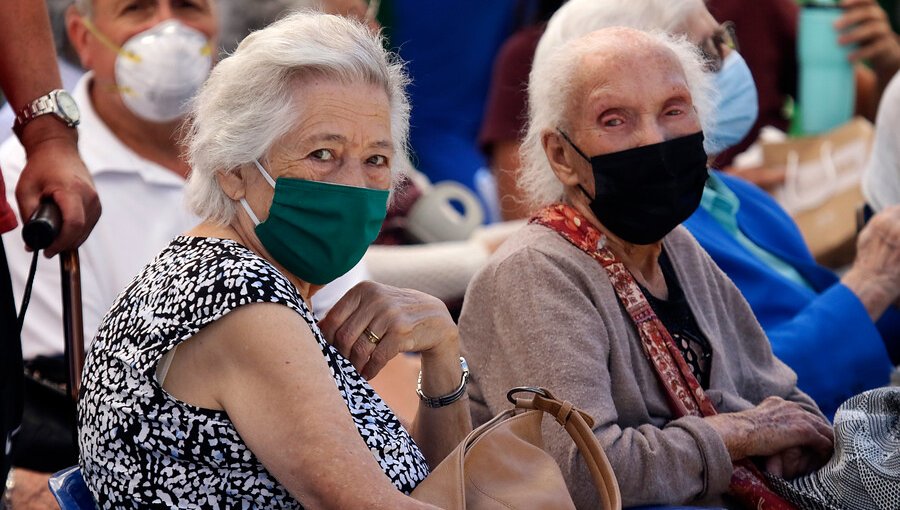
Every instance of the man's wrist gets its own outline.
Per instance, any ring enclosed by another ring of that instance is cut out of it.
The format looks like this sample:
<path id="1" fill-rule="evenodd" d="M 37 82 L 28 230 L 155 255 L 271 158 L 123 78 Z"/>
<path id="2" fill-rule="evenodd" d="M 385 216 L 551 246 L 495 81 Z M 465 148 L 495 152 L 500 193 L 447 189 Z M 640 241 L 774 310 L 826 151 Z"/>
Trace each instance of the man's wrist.
<path id="1" fill-rule="evenodd" d="M 51 116 L 45 115 L 34 119 L 22 128 L 19 138 L 27 154 L 29 155 L 39 148 L 44 146 L 49 143 L 56 144 L 61 147 L 68 145 L 73 149 L 77 150 L 78 133 L 76 128 L 69 127 Z"/>

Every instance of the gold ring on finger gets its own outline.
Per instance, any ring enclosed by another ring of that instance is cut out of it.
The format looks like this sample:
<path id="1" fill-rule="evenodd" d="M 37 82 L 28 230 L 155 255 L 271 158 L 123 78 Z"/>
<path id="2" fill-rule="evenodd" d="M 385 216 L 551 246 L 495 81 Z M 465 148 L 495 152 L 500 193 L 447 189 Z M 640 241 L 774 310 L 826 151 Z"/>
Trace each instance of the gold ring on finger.
<path id="1" fill-rule="evenodd" d="M 365 328 L 364 329 L 364 333 L 367 337 L 369 342 L 373 344 L 373 345 L 377 345 L 381 340 L 381 337 L 380 337 L 374 333 L 367 327 Z"/>

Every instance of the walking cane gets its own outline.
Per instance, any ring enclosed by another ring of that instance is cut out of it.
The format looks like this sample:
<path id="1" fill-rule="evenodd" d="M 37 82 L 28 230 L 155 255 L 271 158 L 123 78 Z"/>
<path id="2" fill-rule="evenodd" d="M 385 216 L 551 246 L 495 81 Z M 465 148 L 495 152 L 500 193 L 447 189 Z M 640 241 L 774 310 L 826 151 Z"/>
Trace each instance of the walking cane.
<path id="1" fill-rule="evenodd" d="M 80 268 L 77 248 L 59 253 L 62 282 L 62 295 L 65 348 L 64 352 L 68 374 L 67 381 L 67 392 L 72 399 L 77 402 L 81 381 L 81 375 L 85 357 L 81 292 Z M 45 199 L 22 229 L 22 235 L 26 243 L 35 251 L 45 248 L 51 244 L 58 234 L 62 221 L 58 206 L 51 199 Z M 27 303 L 28 296 L 23 301 Z"/>

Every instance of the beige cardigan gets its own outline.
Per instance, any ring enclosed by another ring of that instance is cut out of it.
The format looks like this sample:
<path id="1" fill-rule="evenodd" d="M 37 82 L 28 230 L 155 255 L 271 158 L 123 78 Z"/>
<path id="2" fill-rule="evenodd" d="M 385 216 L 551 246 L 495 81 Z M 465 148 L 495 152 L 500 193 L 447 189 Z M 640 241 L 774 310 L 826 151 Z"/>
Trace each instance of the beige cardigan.
<path id="1" fill-rule="evenodd" d="M 475 425 L 510 407 L 504 395 L 514 386 L 543 386 L 591 414 L 596 420 L 595 430 L 617 475 L 625 506 L 654 503 L 679 504 L 718 504 L 729 485 L 732 465 L 721 437 L 700 417 L 673 419 L 654 372 L 645 357 L 631 319 L 619 303 L 604 269 L 598 262 L 546 227 L 530 224 L 513 235 L 474 278 L 467 291 L 460 321 L 463 351 L 472 371 L 469 391 Z M 768 340 L 741 294 L 684 228 L 678 227 L 663 242 L 699 326 L 713 349 L 708 395 L 720 413 L 747 409 L 771 394 L 793 400 L 818 413 L 815 403 L 796 387 L 796 374 L 773 356 Z M 558 460 L 579 508 L 598 508 L 597 494 L 575 445 L 553 420 L 543 422 L 546 445 Z"/>

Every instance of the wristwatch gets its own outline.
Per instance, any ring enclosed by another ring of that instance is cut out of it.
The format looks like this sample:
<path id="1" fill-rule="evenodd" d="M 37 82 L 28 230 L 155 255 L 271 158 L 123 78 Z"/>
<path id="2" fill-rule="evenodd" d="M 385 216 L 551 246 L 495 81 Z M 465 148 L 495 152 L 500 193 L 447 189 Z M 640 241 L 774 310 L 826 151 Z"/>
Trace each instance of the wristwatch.
<path id="1" fill-rule="evenodd" d="M 20 137 L 22 129 L 32 120 L 42 115 L 48 114 L 52 114 L 69 127 L 73 127 L 77 126 L 80 120 L 80 115 L 79 110 L 75 101 L 69 93 L 62 89 L 56 89 L 47 94 L 36 99 L 25 106 L 17 113 L 13 128 L 14 133 Z"/>
<path id="2" fill-rule="evenodd" d="M 460 385 L 452 393 L 438 397 L 430 397 L 425 395 L 422 390 L 422 374 L 421 370 L 419 371 L 416 392 L 420 399 L 427 407 L 434 408 L 440 408 L 451 404 L 457 401 L 465 395 L 467 383 L 470 375 L 469 369 L 465 358 L 459 357 L 462 373 Z"/>

